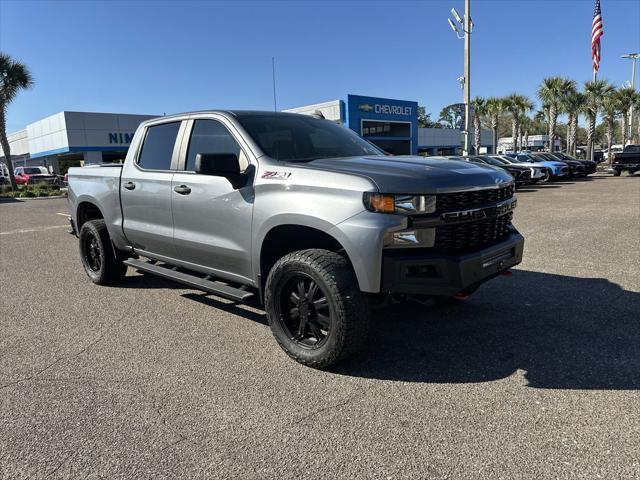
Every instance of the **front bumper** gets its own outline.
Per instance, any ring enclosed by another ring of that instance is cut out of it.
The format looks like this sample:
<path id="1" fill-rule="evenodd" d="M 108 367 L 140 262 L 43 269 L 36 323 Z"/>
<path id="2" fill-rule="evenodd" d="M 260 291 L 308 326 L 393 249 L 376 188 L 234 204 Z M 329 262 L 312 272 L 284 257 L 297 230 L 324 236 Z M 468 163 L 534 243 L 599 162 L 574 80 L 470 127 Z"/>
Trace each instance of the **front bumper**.
<path id="1" fill-rule="evenodd" d="M 472 293 L 478 286 L 521 262 L 524 244 L 524 238 L 511 226 L 510 234 L 502 242 L 475 252 L 461 255 L 450 255 L 426 250 L 414 251 L 407 251 L 403 249 L 385 250 L 383 254 L 382 273 L 382 292 L 437 296 L 452 296 L 458 293 Z"/>

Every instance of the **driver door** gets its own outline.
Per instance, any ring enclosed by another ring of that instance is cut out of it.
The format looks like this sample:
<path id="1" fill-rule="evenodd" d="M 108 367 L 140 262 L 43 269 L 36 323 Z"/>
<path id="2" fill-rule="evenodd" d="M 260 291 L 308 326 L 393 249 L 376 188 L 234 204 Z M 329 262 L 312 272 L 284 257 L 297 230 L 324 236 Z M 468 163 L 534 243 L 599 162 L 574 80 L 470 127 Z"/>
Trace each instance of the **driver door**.
<path id="1" fill-rule="evenodd" d="M 243 171 L 249 168 L 248 157 L 239 142 L 222 120 L 209 117 L 190 120 L 185 133 L 179 169 L 175 172 L 172 182 L 172 206 L 174 226 L 174 243 L 179 259 L 208 269 L 217 276 L 233 281 L 250 281 L 253 276 L 251 264 L 251 230 L 254 195 L 253 181 L 249 179 L 244 187 L 234 188 L 227 178 L 195 173 L 195 158 L 198 153 L 221 154 L 233 153 L 238 156 Z"/>

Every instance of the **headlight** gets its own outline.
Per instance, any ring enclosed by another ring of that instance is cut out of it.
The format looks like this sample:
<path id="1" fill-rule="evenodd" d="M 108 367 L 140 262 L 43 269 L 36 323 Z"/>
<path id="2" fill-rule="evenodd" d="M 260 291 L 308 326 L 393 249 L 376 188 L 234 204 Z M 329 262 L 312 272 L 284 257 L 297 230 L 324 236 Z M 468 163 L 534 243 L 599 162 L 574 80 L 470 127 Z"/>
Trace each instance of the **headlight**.
<path id="1" fill-rule="evenodd" d="M 382 194 L 370 192 L 365 192 L 363 198 L 364 205 L 370 211 L 382 213 L 413 214 L 431 213 L 435 212 L 436 206 L 436 197 L 431 195 L 400 195 Z"/>

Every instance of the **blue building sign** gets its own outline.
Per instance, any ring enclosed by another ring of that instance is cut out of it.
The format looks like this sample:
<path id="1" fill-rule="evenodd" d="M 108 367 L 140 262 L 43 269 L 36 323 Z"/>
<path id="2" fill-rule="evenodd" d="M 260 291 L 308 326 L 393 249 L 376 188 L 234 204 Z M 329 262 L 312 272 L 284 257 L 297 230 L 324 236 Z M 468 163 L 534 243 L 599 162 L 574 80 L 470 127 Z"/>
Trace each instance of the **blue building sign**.
<path id="1" fill-rule="evenodd" d="M 348 127 L 389 153 L 396 155 L 416 155 L 418 151 L 418 131 L 417 112 L 418 106 L 417 102 L 353 95 L 348 95 L 347 106 L 348 117 L 347 122 Z"/>

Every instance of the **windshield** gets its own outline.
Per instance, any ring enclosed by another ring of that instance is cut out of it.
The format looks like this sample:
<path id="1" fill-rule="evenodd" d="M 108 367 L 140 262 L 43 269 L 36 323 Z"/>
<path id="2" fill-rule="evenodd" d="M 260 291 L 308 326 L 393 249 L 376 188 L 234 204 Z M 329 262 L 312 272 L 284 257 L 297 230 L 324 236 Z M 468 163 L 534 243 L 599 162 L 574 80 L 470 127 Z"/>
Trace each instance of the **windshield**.
<path id="1" fill-rule="evenodd" d="M 640 145 L 627 145 L 624 150 L 624 153 L 640 153 Z"/>
<path id="2" fill-rule="evenodd" d="M 367 155 L 373 155 L 377 156 L 386 155 L 383 151 L 360 137 L 353 131 L 329 121 L 302 115 L 268 114 L 242 114 L 237 117 L 239 122 L 262 150 L 265 154 L 275 159 L 296 162 L 300 162 L 323 158 L 348 157 Z"/>
<path id="3" fill-rule="evenodd" d="M 31 175 L 40 174 L 48 174 L 48 171 L 43 167 L 26 167 L 28 168 L 24 168 L 24 173 L 27 174 Z"/>

